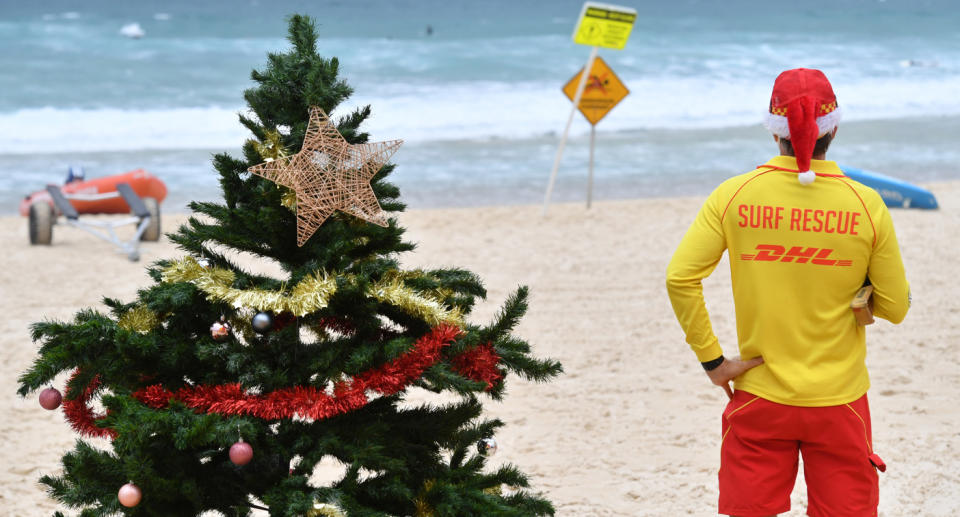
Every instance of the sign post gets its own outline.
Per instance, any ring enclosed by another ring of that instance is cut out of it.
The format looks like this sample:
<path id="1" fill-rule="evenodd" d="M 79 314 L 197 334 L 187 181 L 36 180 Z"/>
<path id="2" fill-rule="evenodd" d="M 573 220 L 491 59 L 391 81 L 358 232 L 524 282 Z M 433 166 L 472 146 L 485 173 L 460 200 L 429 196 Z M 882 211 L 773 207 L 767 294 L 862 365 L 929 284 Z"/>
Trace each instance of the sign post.
<path id="1" fill-rule="evenodd" d="M 600 46 L 619 50 L 624 48 L 636 17 L 636 9 L 588 1 L 584 4 L 577 24 L 574 30 L 573 37 L 575 43 L 592 46 L 591 52 L 583 71 L 578 79 L 576 87 L 572 94 L 566 91 L 573 81 L 568 82 L 564 90 L 574 103 L 558 147 L 544 201 L 543 214 L 546 214 L 560 163 L 574 115 L 578 108 L 583 112 L 581 101 L 590 79 L 594 77 L 593 71 L 595 62 L 598 61 L 597 53 Z M 595 127 L 595 121 L 591 121 L 591 138 L 590 183 L 588 187 L 588 208 L 592 192 L 593 147 Z M 608 109 L 595 120 L 602 118 Z M 619 99 L 608 106 L 611 108 Z M 590 121 L 590 115 L 584 114 Z"/>
<path id="2" fill-rule="evenodd" d="M 582 74 L 582 77 L 578 84 L 574 97 L 574 105 L 571 111 L 558 147 L 551 173 L 544 201 L 543 214 L 546 214 L 548 206 L 563 153 L 569 133 L 573 118 L 577 110 L 578 105 L 587 82 L 587 74 Z M 597 56 L 598 47 L 594 46 L 587 61 L 587 67 L 591 67 Z"/>
<path id="3" fill-rule="evenodd" d="M 590 208 L 592 201 L 594 153 L 595 144 L 596 124 L 630 92 L 603 59 L 597 56 L 589 73 L 586 86 L 581 95 L 580 101 L 575 105 L 591 125 L 589 172 L 587 195 L 587 207 Z M 585 75 L 582 70 L 579 74 L 570 79 L 562 90 L 571 100 L 575 99 L 573 84 L 581 82 Z"/>
<path id="4" fill-rule="evenodd" d="M 594 161 L 595 139 L 596 132 L 595 124 L 591 124 L 590 143 L 589 157 L 588 176 L 587 201 L 587 208 L 591 208 L 592 200 L 593 183 Z"/>

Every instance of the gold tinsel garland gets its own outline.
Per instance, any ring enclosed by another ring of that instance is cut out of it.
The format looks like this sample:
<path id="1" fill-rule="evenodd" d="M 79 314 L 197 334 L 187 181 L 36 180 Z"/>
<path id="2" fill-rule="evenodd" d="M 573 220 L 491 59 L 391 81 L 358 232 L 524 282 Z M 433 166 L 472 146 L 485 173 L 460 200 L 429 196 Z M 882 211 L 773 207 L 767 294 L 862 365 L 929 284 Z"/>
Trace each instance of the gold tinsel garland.
<path id="1" fill-rule="evenodd" d="M 436 517 L 436 512 L 427 501 L 427 493 L 430 492 L 437 482 L 433 479 L 425 481 L 417 496 L 413 501 L 415 509 L 414 517 Z M 496 486 L 483 489 L 484 494 L 499 496 L 503 494 L 500 486 Z"/>
<path id="2" fill-rule="evenodd" d="M 424 481 L 422 489 L 419 492 L 417 496 L 413 501 L 415 509 L 414 517 L 434 517 L 435 513 L 433 509 L 426 500 L 426 494 L 432 489 L 436 482 L 432 479 Z"/>
<path id="3" fill-rule="evenodd" d="M 401 308 L 407 313 L 425 320 L 433 327 L 441 323 L 449 323 L 459 326 L 463 325 L 462 316 L 458 310 L 448 309 L 440 300 L 420 294 L 404 285 L 400 279 L 393 279 L 379 282 L 370 287 L 368 294 L 379 300 Z"/>
<path id="4" fill-rule="evenodd" d="M 265 133 L 264 141 L 249 140 L 253 145 L 258 154 L 267 162 L 271 162 L 289 156 L 289 153 L 283 144 L 282 137 L 278 131 L 274 130 L 267 130 Z"/>
<path id="5" fill-rule="evenodd" d="M 490 487 L 483 490 L 484 493 L 489 495 L 493 495 L 500 496 L 504 493 L 500 485 Z"/>
<path id="6" fill-rule="evenodd" d="M 290 153 L 283 144 L 282 137 L 278 131 L 272 130 L 267 130 L 263 141 L 258 141 L 252 139 L 248 140 L 265 162 L 272 162 L 290 156 Z M 281 199 L 281 204 L 292 211 L 296 212 L 297 201 L 295 192 L 288 188 L 277 185 L 282 190 Z"/>
<path id="7" fill-rule="evenodd" d="M 143 305 L 137 305 L 132 309 L 123 314 L 118 320 L 118 327 L 125 330 L 146 333 L 152 330 L 160 323 L 160 319 L 158 315 Z"/>
<path id="8" fill-rule="evenodd" d="M 306 517 L 348 517 L 345 513 L 334 505 L 323 503 L 314 503 L 314 508 L 310 510 L 306 513 Z"/>
<path id="9" fill-rule="evenodd" d="M 239 289 L 231 287 L 235 277 L 232 271 L 213 267 L 204 269 L 192 257 L 184 257 L 164 269 L 161 276 L 165 282 L 191 282 L 207 295 L 208 300 L 228 303 L 235 307 L 250 307 L 261 311 L 290 312 L 298 316 L 302 316 L 326 307 L 330 298 L 337 290 L 337 278 L 320 271 L 308 276 L 289 290 L 270 291 L 261 289 Z M 399 308 L 408 314 L 424 319 L 432 326 L 444 323 L 459 326 L 465 325 L 460 309 L 447 307 L 438 296 L 420 293 L 403 285 L 403 278 L 419 273 L 401 273 L 397 272 L 367 287 L 366 295 Z M 348 282 L 356 279 L 351 275 L 344 275 Z"/>
<path id="10" fill-rule="evenodd" d="M 297 204 L 296 193 L 292 190 L 288 188 L 284 187 L 280 187 L 283 191 L 281 197 L 281 205 L 296 213 Z"/>

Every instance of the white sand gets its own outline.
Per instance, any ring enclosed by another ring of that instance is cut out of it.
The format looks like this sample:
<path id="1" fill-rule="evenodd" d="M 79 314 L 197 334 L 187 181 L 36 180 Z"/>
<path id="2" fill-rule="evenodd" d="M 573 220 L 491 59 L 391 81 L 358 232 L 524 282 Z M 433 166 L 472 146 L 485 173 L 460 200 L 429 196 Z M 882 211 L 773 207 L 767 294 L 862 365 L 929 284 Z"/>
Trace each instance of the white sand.
<path id="1" fill-rule="evenodd" d="M 488 404 L 488 413 L 508 423 L 498 436 L 500 451 L 494 459 L 518 464 L 557 507 L 561 516 L 645 515 L 715 515 L 721 414 L 726 396 L 710 384 L 684 342 L 663 288 L 666 263 L 703 199 L 686 198 L 597 203 L 589 212 L 580 205 L 554 205 L 547 217 L 540 217 L 539 207 L 507 207 L 407 212 L 401 219 L 420 248 L 406 259 L 407 266 L 461 266 L 481 274 L 489 290 L 489 300 L 474 313 L 475 321 L 488 321 L 510 291 L 521 283 L 532 288 L 531 309 L 517 333 L 532 343 L 538 355 L 562 360 L 567 373 L 552 383 L 536 385 L 510 377 L 506 401 Z M 954 516 L 960 505 L 960 301 L 948 290 L 960 243 L 960 182 L 930 185 L 943 207 L 938 211 L 895 210 L 893 214 L 913 292 L 914 307 L 900 327 L 881 322 L 868 330 L 875 449 L 890 466 L 881 477 L 880 515 Z M 14 516 L 49 515 L 56 507 L 35 480 L 42 474 L 57 471 L 60 457 L 76 439 L 60 413 L 41 410 L 34 395 L 24 400 L 16 396 L 16 377 L 32 362 L 37 345 L 30 342 L 28 325 L 43 318 L 70 319 L 80 307 L 99 306 L 103 296 L 131 299 L 137 289 L 150 284 L 142 266 L 156 259 L 180 255 L 168 242 L 144 244 L 141 264 L 130 263 L 107 244 L 77 230 L 57 226 L 51 247 L 29 247 L 23 217 L 0 217 L 0 237 L 6 246 L 0 274 L 0 358 L 0 514 Z M 735 331 L 727 265 L 722 264 L 707 283 L 706 294 L 714 325 L 728 353 L 735 353 Z M 801 475 L 790 515 L 804 515 L 805 499 Z M 165 231 L 174 229 L 176 217 L 164 220 Z"/>

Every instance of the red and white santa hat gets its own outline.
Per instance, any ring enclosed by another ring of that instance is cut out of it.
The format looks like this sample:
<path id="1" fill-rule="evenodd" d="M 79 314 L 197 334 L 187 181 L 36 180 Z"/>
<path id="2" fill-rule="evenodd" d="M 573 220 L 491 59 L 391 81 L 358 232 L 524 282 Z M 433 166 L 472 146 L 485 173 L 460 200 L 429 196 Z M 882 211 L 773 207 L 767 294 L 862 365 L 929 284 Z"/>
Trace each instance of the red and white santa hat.
<path id="1" fill-rule="evenodd" d="M 826 76 L 819 70 L 799 68 L 782 72 L 776 79 L 764 125 L 775 135 L 790 140 L 797 160 L 799 174 L 798 179 L 803 184 L 811 184 L 817 176 L 809 169 L 816 139 L 836 129 L 841 117 L 841 112 L 831 85 Z"/>

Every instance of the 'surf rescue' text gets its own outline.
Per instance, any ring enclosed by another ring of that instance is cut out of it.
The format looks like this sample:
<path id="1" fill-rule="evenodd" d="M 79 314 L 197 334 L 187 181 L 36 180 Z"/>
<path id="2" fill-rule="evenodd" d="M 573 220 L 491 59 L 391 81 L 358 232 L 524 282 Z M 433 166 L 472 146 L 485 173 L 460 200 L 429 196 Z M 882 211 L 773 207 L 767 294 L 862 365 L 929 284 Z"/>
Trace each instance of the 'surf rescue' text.
<path id="1" fill-rule="evenodd" d="M 854 235 L 858 235 L 857 227 L 860 223 L 861 213 L 856 211 L 793 208 L 765 205 L 751 205 L 741 204 L 738 208 L 739 219 L 737 223 L 741 228 L 768 229 L 779 230 L 786 223 L 790 231 Z"/>

